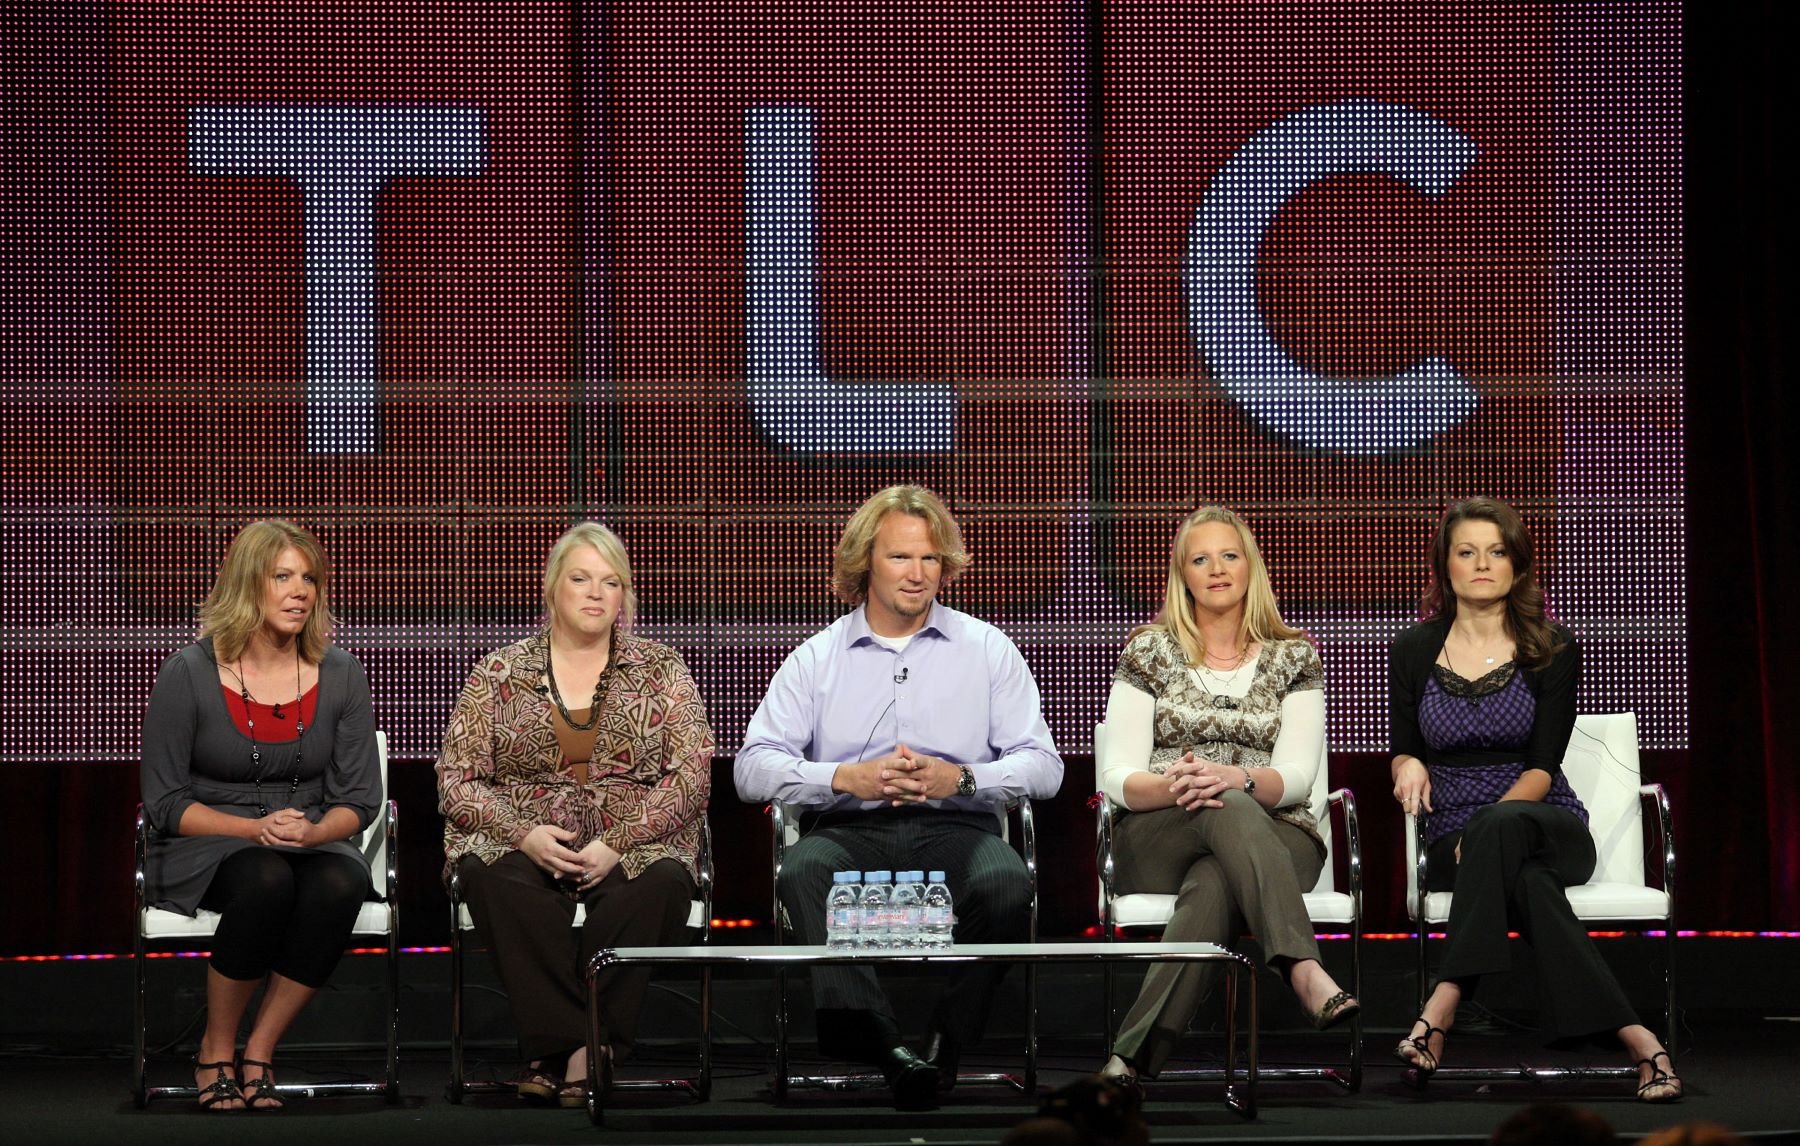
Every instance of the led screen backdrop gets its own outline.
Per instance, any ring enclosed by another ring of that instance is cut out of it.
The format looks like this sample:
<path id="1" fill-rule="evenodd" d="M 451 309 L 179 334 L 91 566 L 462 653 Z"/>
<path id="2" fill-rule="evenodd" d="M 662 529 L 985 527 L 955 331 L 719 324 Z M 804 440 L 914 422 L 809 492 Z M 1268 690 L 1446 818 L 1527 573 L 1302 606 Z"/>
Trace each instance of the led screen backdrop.
<path id="1" fill-rule="evenodd" d="M 313 527 L 337 562 L 341 640 L 364 660 L 397 755 L 429 755 L 470 663 L 533 626 L 541 555 L 574 517 L 609 521 L 634 554 L 645 632 L 683 649 L 728 752 L 785 651 L 840 611 L 825 588 L 840 523 L 875 487 L 916 480 L 943 492 L 963 522 L 976 563 L 948 598 L 1008 630 L 1034 665 L 1058 741 L 1084 752 L 1126 630 L 1153 612 L 1172 528 L 1199 499 L 1231 503 L 1256 525 L 1288 615 L 1321 639 L 1335 749 L 1385 747 L 1384 642 L 1412 614 L 1431 520 L 1449 498 L 1484 491 L 1518 503 L 1542 539 L 1552 603 L 1587 643 L 1584 710 L 1637 710 L 1648 747 L 1686 745 L 1682 507 L 1680 33 L 1677 4 L 1067 3 L 247 3 L 67 5 L 91 47 L 58 64 L 42 98 L 43 130 L 71 141 L 59 158 L 18 173 L 37 255 L 0 271 L 30 322 L 9 326 L 4 573 L 3 759 L 131 760 L 154 666 L 184 639 L 225 544 L 246 519 L 283 514 Z M 92 681 L 77 719 L 48 681 Z"/>

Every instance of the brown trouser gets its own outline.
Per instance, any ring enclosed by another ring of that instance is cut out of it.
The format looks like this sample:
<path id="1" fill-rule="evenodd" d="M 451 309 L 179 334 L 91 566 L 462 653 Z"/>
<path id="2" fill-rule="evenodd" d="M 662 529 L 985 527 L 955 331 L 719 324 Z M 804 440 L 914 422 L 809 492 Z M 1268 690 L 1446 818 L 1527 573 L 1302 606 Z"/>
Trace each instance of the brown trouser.
<path id="1" fill-rule="evenodd" d="M 580 933 L 572 929 L 576 903 L 522 853 L 513 850 L 490 866 L 469 855 L 459 862 L 461 886 L 479 934 L 491 953 L 518 1023 L 520 1056 L 531 1061 L 566 1055 L 587 1042 L 585 964 L 597 950 L 607 947 L 673 945 L 685 943 L 694 885 L 686 870 L 674 860 L 660 860 L 632 879 L 617 867 L 582 899 L 587 913 Z M 651 969 L 638 965 L 606 971 L 595 982 L 604 1034 L 616 1061 L 624 1059 L 635 1041 L 639 1014 Z"/>
<path id="2" fill-rule="evenodd" d="M 1246 930 L 1256 934 L 1270 964 L 1320 958 L 1302 891 L 1315 885 L 1325 858 L 1320 844 L 1300 827 L 1276 819 L 1244 792 L 1226 791 L 1222 807 L 1189 812 L 1177 807 L 1122 815 L 1116 829 L 1115 857 L 1119 893 L 1176 894 L 1176 908 L 1164 932 L 1164 940 L 1232 945 Z M 1143 1074 L 1157 1075 L 1224 970 L 1220 963 L 1153 963 L 1115 1043 L 1115 1052 L 1132 1060 Z"/>

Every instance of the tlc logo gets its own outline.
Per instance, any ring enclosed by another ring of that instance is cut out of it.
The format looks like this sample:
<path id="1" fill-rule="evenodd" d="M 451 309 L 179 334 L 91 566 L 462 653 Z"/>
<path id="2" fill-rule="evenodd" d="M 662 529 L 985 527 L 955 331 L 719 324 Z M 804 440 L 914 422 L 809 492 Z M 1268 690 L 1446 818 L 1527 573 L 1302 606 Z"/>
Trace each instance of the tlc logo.
<path id="1" fill-rule="evenodd" d="M 1420 111 L 1366 100 L 1351 100 L 1297 111 L 1253 136 L 1221 169 L 1196 210 L 1183 267 L 1191 330 L 1220 387 L 1257 420 L 1302 444 L 1360 454 L 1416 447 L 1463 421 L 1479 396 L 1443 357 L 1432 357 L 1373 384 L 1326 377 L 1303 366 L 1273 338 L 1257 304 L 1255 266 L 1263 238 L 1282 206 L 1313 184 L 1347 174 L 1390 176 L 1429 196 L 1440 196 L 1476 159 L 1470 137 Z M 302 192 L 307 451 L 317 453 L 375 453 L 378 448 L 376 195 L 396 177 L 471 176 L 481 171 L 487 141 L 481 112 L 462 108 L 323 108 L 199 107 L 190 114 L 190 165 L 200 174 L 286 177 Z M 948 384 L 846 382 L 832 379 L 822 364 L 816 120 L 814 108 L 777 106 L 749 108 L 745 120 L 744 269 L 744 385 L 751 414 L 775 445 L 803 453 L 915 453 L 955 449 L 955 395 Z"/>
<path id="2" fill-rule="evenodd" d="M 660 0 L 656 5 L 142 2 L 118 4 L 110 38 L 120 448 L 115 491 L 124 551 L 147 553 L 138 601 L 184 608 L 201 593 L 217 523 L 280 511 L 319 525 L 366 609 L 510 624 L 533 609 L 529 570 L 570 512 L 602 513 L 626 536 L 656 619 L 760 618 L 829 611 L 823 575 L 842 515 L 875 486 L 908 479 L 944 490 L 967 523 L 976 560 L 957 601 L 988 616 L 1025 615 L 1071 583 L 1078 535 L 1088 536 L 1099 573 L 1135 608 L 1154 600 L 1171 522 L 1199 498 L 1243 506 L 1265 532 L 1279 578 L 1329 562 L 1357 579 L 1281 585 L 1285 598 L 1396 602 L 1417 588 L 1394 563 L 1431 507 L 1471 489 L 1543 505 L 1561 448 L 1551 384 L 1549 20 L 1525 12 L 1457 19 L 1341 0 L 1213 5 L 1102 2 L 1104 78 L 1065 3 Z M 1367 507 L 1369 529 L 1332 526 L 1324 507 Z M 1345 28 L 1378 49 L 1344 52 Z"/>

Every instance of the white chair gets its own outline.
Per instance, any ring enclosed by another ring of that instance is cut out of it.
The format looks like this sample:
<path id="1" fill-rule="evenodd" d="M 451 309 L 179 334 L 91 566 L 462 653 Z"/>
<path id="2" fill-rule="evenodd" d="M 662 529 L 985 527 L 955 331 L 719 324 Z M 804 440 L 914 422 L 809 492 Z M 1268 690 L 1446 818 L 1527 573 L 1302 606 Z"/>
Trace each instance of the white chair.
<path id="1" fill-rule="evenodd" d="M 279 1083 L 276 1091 L 283 1095 L 325 1095 L 380 1094 L 390 1103 L 398 1102 L 398 903 L 396 863 L 397 805 L 388 798 L 387 738 L 384 732 L 376 732 L 384 815 L 364 831 L 361 845 L 385 901 L 362 903 L 351 936 L 385 943 L 387 1039 L 385 1080 L 378 1082 Z M 192 918 L 145 904 L 148 833 L 143 807 L 139 805 L 136 816 L 135 872 L 134 881 L 137 925 L 134 940 L 135 974 L 133 1099 L 139 1109 L 158 1098 L 196 1098 L 200 1092 L 193 1086 L 147 1087 L 146 1010 L 148 947 L 176 944 L 186 946 L 213 938 L 221 918 L 218 913 L 202 909 Z"/>
<path id="2" fill-rule="evenodd" d="M 1597 854 L 1595 871 L 1587 884 L 1565 891 L 1577 917 L 1585 923 L 1607 925 L 1656 923 L 1664 929 L 1665 1043 L 1675 1046 L 1674 921 L 1674 880 L 1676 865 L 1670 804 L 1661 784 L 1641 784 L 1636 718 L 1632 713 L 1578 716 L 1561 767 L 1588 812 Z M 1430 927 L 1448 921 L 1453 893 L 1425 892 L 1421 911 L 1421 891 L 1427 886 L 1425 822 L 1407 815 L 1408 917 L 1416 926 L 1419 1011 L 1427 996 L 1427 941 Z M 1448 1068 L 1437 1070 L 1432 1079 L 1456 1078 L 1487 1080 L 1515 1078 L 1527 1070 L 1533 1077 L 1582 1076 L 1637 1077 L 1635 1068 L 1586 1068 L 1576 1071 L 1514 1067 L 1510 1069 Z M 1644 820 L 1652 814 L 1662 852 L 1662 886 L 1651 885 L 1645 865 Z"/>
<path id="3" fill-rule="evenodd" d="M 1348 788 L 1329 791 L 1327 754 L 1324 745 L 1309 802 L 1328 850 L 1316 886 L 1302 895 L 1312 924 L 1345 929 L 1351 937 L 1351 993 L 1361 999 L 1360 944 L 1362 933 L 1362 881 L 1360 836 L 1354 796 Z M 1115 884 L 1114 826 L 1118 810 L 1103 793 L 1097 793 L 1099 908 L 1104 936 L 1110 941 L 1129 931 L 1162 932 L 1173 914 L 1177 895 L 1152 893 L 1118 894 Z M 1349 1067 L 1260 1067 L 1263 1079 L 1324 1079 L 1354 1093 L 1362 1083 L 1361 1011 L 1350 1019 Z M 1113 1045 L 1114 987 L 1112 967 L 1109 963 L 1104 973 L 1106 1038 L 1108 1054 Z M 1223 1071 L 1214 1069 L 1179 1069 L 1164 1071 L 1158 1080 L 1224 1080 Z M 1095 766 L 1103 758 L 1106 729 L 1104 722 L 1095 727 Z M 1347 877 L 1340 885 L 1334 860 L 1342 846 Z M 1342 819 L 1342 842 L 1335 821 Z"/>
<path id="4" fill-rule="evenodd" d="M 884 1076 L 878 1073 L 791 1076 L 788 1072 L 788 1012 L 786 971 L 777 975 L 776 1050 L 772 1088 L 775 1101 L 783 1101 L 789 1089 L 848 1089 L 886 1085 Z M 1037 965 L 1029 963 L 1025 969 L 1027 994 L 1025 1064 L 1024 1078 L 1001 1072 L 957 1074 L 957 1085 L 1004 1085 L 1032 1095 L 1036 1090 L 1038 1038 L 1036 1025 Z M 778 944 L 789 941 L 790 926 L 780 900 L 779 886 L 787 849 L 801 839 L 800 807 L 773 800 L 770 805 L 774 855 L 772 889 L 773 914 Z M 1039 895 L 1035 824 L 1030 800 L 1022 796 L 1010 804 L 996 809 L 1002 838 L 1011 843 L 1009 813 L 1016 812 L 1019 820 L 1020 849 L 1030 886 L 1028 942 L 1037 942 Z"/>
<path id="5" fill-rule="evenodd" d="M 465 1069 L 464 1034 L 465 952 L 468 945 L 465 936 L 474 931 L 474 921 L 467 905 L 462 901 L 459 877 L 453 867 L 449 884 L 452 921 L 451 944 L 451 1064 L 446 1096 L 451 1103 L 459 1105 L 466 1094 L 516 1093 L 514 1083 L 468 1078 Z M 612 1090 L 649 1090 L 682 1092 L 704 1102 L 710 1097 L 712 1075 L 711 1046 L 704 1027 L 699 1047 L 699 1066 L 697 1076 L 690 1078 L 612 1080 L 609 1085 Z M 710 940 L 713 897 L 713 864 L 710 822 L 702 817 L 701 845 L 697 863 L 699 878 L 696 897 L 692 902 L 687 926 L 699 930 L 702 944 Z M 585 922 L 585 906 L 578 903 L 572 925 L 578 932 Z M 703 999 L 710 989 L 711 967 L 701 968 Z"/>

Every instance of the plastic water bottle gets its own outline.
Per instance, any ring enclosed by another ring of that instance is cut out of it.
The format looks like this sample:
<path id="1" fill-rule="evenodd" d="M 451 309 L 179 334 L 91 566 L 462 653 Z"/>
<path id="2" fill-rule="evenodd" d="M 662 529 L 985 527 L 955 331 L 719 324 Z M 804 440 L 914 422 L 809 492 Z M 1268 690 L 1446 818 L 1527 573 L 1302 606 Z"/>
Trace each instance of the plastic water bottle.
<path id="1" fill-rule="evenodd" d="M 921 912 L 921 921 L 918 932 L 920 948 L 927 951 L 940 951 L 949 949 L 953 942 L 954 917 L 952 896 L 943 871 L 930 871 L 929 884 L 924 891 Z"/>
<path id="2" fill-rule="evenodd" d="M 921 916 L 924 890 L 923 873 L 918 871 L 906 871 L 898 873 L 890 902 L 890 922 L 889 948 L 899 950 L 913 950 L 919 947 Z"/>
<path id="3" fill-rule="evenodd" d="M 885 950 L 889 944 L 890 884 L 892 874 L 889 870 L 865 871 L 865 881 L 860 894 L 860 914 L 857 942 L 858 949 L 872 951 Z"/>
<path id="4" fill-rule="evenodd" d="M 827 926 L 827 947 L 840 950 L 853 949 L 858 946 L 860 915 L 858 907 L 861 873 L 854 871 L 834 872 L 833 883 L 826 900 Z"/>

